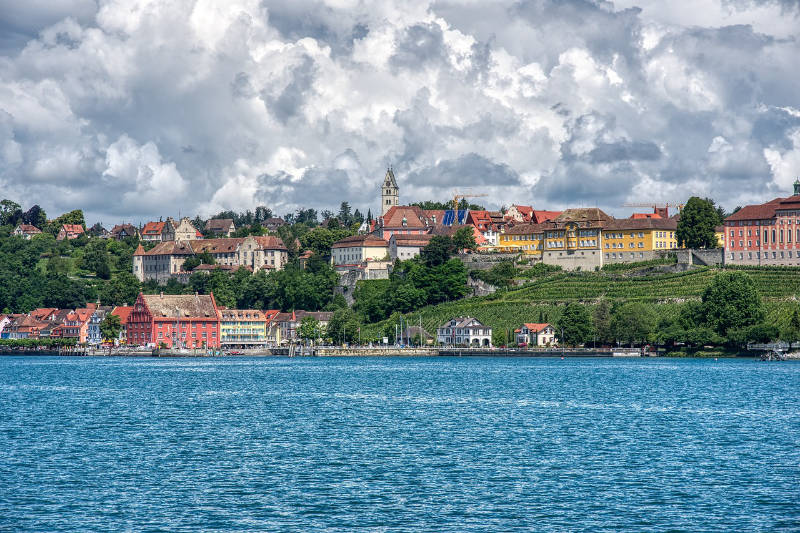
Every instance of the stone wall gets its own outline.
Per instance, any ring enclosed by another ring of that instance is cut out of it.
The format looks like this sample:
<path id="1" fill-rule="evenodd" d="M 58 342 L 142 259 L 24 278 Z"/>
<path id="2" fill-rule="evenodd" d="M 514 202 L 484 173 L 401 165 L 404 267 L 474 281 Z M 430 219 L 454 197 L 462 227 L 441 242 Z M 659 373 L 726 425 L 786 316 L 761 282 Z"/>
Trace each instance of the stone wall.
<path id="1" fill-rule="evenodd" d="M 521 255 L 517 253 L 473 253 L 469 254 L 458 254 L 458 259 L 462 261 L 468 270 L 486 270 L 490 269 L 497 264 L 504 261 L 516 261 Z"/>
<path id="2" fill-rule="evenodd" d="M 603 255 L 603 263 L 608 264 L 627 263 L 653 260 L 664 254 L 660 251 L 652 251 L 622 250 L 609 252 L 604 250 Z M 634 257 L 631 257 L 631 253 L 633 253 Z"/>
<path id="3" fill-rule="evenodd" d="M 673 251 L 676 253 L 678 263 L 683 263 L 697 265 L 706 265 L 711 266 L 724 264 L 724 251 L 721 247 L 714 249 L 681 249 Z"/>
<path id="4" fill-rule="evenodd" d="M 601 250 L 577 250 L 575 251 L 544 251 L 542 258 L 542 262 L 546 264 L 560 266 L 564 270 L 569 271 L 578 269 L 592 271 L 597 267 L 602 267 L 603 261 L 603 256 Z"/>

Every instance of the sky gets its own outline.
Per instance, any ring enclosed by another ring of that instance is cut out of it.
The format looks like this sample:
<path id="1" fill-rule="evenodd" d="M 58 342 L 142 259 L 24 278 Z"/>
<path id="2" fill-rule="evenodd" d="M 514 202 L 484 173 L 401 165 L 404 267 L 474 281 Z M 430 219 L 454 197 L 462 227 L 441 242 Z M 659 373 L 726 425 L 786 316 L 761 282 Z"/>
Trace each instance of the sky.
<path id="1" fill-rule="evenodd" d="M 168 216 L 207 216 L 229 208 L 240 212 L 264 204 L 280 215 L 305 207 L 335 210 L 344 199 L 364 212 L 380 210 L 380 185 L 388 165 L 393 166 L 403 203 L 451 198 L 455 190 L 487 195 L 474 200 L 492 209 L 518 202 L 546 210 L 595 205 L 618 217 L 648 209 L 623 207 L 623 203 L 680 202 L 693 195 L 710 197 L 728 209 L 790 194 L 800 167 L 800 0 L 522 0 L 511 2 L 484 0 L 283 0 L 0 0 L 0 195 L 28 207 L 37 203 L 52 217 L 80 207 L 90 223 L 144 222 Z"/>

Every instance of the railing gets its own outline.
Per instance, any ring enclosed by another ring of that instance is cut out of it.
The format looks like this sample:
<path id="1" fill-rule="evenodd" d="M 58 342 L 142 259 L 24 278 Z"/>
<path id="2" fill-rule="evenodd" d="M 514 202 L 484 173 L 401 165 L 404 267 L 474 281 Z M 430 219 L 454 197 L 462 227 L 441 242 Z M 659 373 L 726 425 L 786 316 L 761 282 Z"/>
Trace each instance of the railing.
<path id="1" fill-rule="evenodd" d="M 775 352 L 787 351 L 794 348 L 800 348 L 800 342 L 791 343 L 782 341 L 771 343 L 748 343 L 746 348 L 750 351 L 777 351 Z"/>

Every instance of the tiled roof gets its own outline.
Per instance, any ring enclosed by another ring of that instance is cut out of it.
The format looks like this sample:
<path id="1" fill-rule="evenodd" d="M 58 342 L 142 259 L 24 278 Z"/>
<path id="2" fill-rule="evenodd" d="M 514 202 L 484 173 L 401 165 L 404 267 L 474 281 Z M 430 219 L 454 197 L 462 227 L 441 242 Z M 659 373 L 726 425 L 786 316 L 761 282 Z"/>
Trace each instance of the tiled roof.
<path id="1" fill-rule="evenodd" d="M 266 319 L 264 312 L 259 310 L 247 309 L 226 309 L 217 311 L 221 320 L 252 320 L 265 321 Z"/>
<path id="2" fill-rule="evenodd" d="M 52 316 L 58 312 L 58 308 L 38 308 L 30 312 L 31 316 L 38 320 L 45 320 Z"/>
<path id="3" fill-rule="evenodd" d="M 161 235 L 165 228 L 166 222 L 149 222 L 142 228 L 141 235 Z"/>
<path id="4" fill-rule="evenodd" d="M 233 219 L 211 219 L 206 222 L 205 229 L 209 231 L 229 231 L 229 230 L 233 224 Z"/>
<path id="5" fill-rule="evenodd" d="M 75 233 L 79 234 L 84 232 L 84 231 L 83 227 L 79 224 L 63 224 L 62 227 L 67 233 Z"/>
<path id="6" fill-rule="evenodd" d="M 774 218 L 777 211 L 788 209 L 800 209 L 800 194 L 785 198 L 776 198 L 763 204 L 751 205 L 746 206 L 725 219 L 725 222 L 731 221 L 750 220 L 762 220 Z"/>
<path id="7" fill-rule="evenodd" d="M 441 327 L 451 327 L 449 324 L 452 320 L 456 320 L 456 324 L 452 327 L 457 328 L 483 328 L 487 327 L 480 322 L 480 321 L 473 317 L 454 317 L 448 321 Z"/>
<path id="8" fill-rule="evenodd" d="M 510 235 L 524 235 L 541 233 L 547 229 L 554 229 L 553 225 L 524 223 L 522 224 L 518 224 L 506 228 L 505 234 Z"/>
<path id="9" fill-rule="evenodd" d="M 560 211 L 552 211 L 536 210 L 532 210 L 531 221 L 535 223 L 542 223 L 548 221 L 554 220 L 563 213 Z"/>
<path id="10" fill-rule="evenodd" d="M 147 307 L 155 318 L 163 317 L 174 318 L 217 318 L 217 308 L 211 295 L 170 295 L 160 294 L 158 295 L 142 295 L 143 299 Z"/>
<path id="11" fill-rule="evenodd" d="M 563 211 L 555 220 L 555 222 L 591 221 L 608 221 L 613 219 L 599 208 L 574 208 Z"/>
<path id="12" fill-rule="evenodd" d="M 356 235 L 344 238 L 332 244 L 332 248 L 344 248 L 357 246 L 372 247 L 387 247 L 388 245 L 387 241 L 371 234 L 364 235 Z"/>
<path id="13" fill-rule="evenodd" d="M 139 244 L 133 255 L 135 256 L 139 256 L 147 254 L 146 253 L 142 245 L 140 244 Z"/>
<path id="14" fill-rule="evenodd" d="M 677 231 L 677 221 L 673 219 L 664 219 L 660 218 L 637 218 L 615 219 L 602 223 L 603 230 L 631 230 L 650 229 L 672 231 Z"/>
<path id="15" fill-rule="evenodd" d="M 158 243 L 155 247 L 148 251 L 144 252 L 144 255 L 150 256 L 159 255 L 191 255 L 194 253 L 190 244 L 196 242 L 206 242 L 204 241 L 190 241 L 186 242 L 180 241 L 167 241 Z"/>
<path id="16" fill-rule="evenodd" d="M 29 224 L 21 224 L 17 227 L 24 233 L 33 234 L 37 234 L 42 233 L 41 230 L 34 226 Z"/>
<path id="17" fill-rule="evenodd" d="M 550 326 L 550 324 L 546 323 L 525 323 L 524 326 L 532 333 L 537 333 L 541 331 Z"/>
<path id="18" fill-rule="evenodd" d="M 288 250 L 283 242 L 279 237 L 271 236 L 256 236 L 255 239 L 262 248 L 263 249 L 269 249 Z"/>
<path id="19" fill-rule="evenodd" d="M 427 246 L 434 235 L 432 234 L 395 234 L 390 238 L 394 240 L 397 246 Z"/>
<path id="20" fill-rule="evenodd" d="M 657 213 L 633 213 L 630 218 L 633 219 L 637 219 L 658 218 L 663 218 Z"/>
<path id="21" fill-rule="evenodd" d="M 127 321 L 129 316 L 133 310 L 133 306 L 117 306 L 112 310 L 111 314 L 120 317 L 120 323 L 124 325 Z"/>
<path id="22" fill-rule="evenodd" d="M 384 228 L 422 228 L 426 227 L 427 223 L 425 212 L 420 208 L 416 206 L 392 206 L 382 218 Z M 403 223 L 405 218 L 405 226 Z"/>
<path id="23" fill-rule="evenodd" d="M 131 224 L 119 224 L 121 225 L 116 225 L 111 229 L 111 234 L 116 236 L 124 230 L 125 233 L 129 235 L 134 235 L 137 233 L 137 229 Z"/>

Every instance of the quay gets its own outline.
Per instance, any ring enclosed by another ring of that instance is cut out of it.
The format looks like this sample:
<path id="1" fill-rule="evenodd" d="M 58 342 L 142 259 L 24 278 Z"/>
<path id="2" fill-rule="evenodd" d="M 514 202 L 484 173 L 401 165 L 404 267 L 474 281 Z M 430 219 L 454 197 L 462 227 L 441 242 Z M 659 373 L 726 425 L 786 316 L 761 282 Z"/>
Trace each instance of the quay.
<path id="1" fill-rule="evenodd" d="M 655 352 L 643 352 L 637 348 L 549 348 L 531 349 L 427 347 L 390 347 L 291 346 L 287 347 L 259 347 L 233 350 L 185 349 L 156 349 L 141 347 L 99 347 L 93 348 L 81 347 L 54 349 L 18 348 L 8 348 L 1 350 L 4 355 L 52 355 L 77 356 L 178 357 L 266 357 L 272 356 L 283 357 L 539 357 L 543 358 L 564 357 L 576 358 L 597 357 L 640 357 L 655 356 Z"/>

